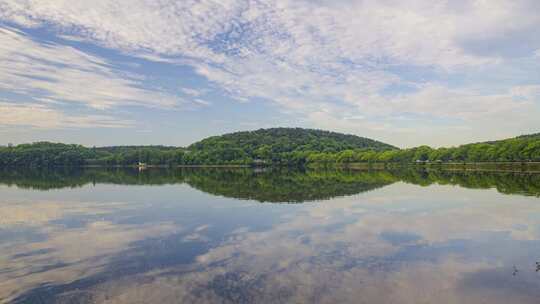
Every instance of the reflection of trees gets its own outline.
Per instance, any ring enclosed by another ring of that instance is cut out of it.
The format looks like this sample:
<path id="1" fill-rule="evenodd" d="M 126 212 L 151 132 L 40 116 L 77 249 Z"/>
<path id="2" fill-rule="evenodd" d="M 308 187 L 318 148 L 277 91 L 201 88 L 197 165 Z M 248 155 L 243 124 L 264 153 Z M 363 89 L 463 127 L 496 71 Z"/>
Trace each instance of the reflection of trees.
<path id="1" fill-rule="evenodd" d="M 53 189 L 81 187 L 87 184 L 94 184 L 98 183 L 103 184 L 138 185 L 158 185 L 182 183 L 184 177 L 180 171 L 168 170 L 145 170 L 140 172 L 136 169 L 117 168 L 101 169 L 91 169 L 39 170 L 0 170 L 0 184 L 4 184 L 10 186 L 14 185 L 21 188 L 40 190 L 49 190 Z"/>
<path id="2" fill-rule="evenodd" d="M 79 187 L 92 183 L 132 185 L 145 185 L 186 184 L 200 190 L 211 194 L 242 199 L 249 199 L 265 202 L 300 202 L 329 199 L 333 197 L 351 195 L 382 187 L 398 181 L 425 186 L 435 183 L 443 185 L 456 185 L 467 188 L 482 189 L 495 188 L 502 193 L 540 196 L 540 174 L 512 173 L 494 173 L 467 171 L 417 170 L 375 171 L 325 170 L 299 170 L 279 169 L 260 171 L 245 168 L 241 169 L 221 168 L 187 168 L 175 170 L 153 169 L 140 171 L 133 169 L 91 169 L 57 170 L 0 170 L 0 184 L 13 185 L 23 188 L 42 190 Z"/>
<path id="3" fill-rule="evenodd" d="M 91 183 L 104 183 L 130 185 L 156 185 L 185 183 L 197 189 L 211 194 L 242 199 L 251 199 L 263 202 L 300 202 L 329 199 L 338 196 L 351 195 L 381 187 L 397 181 L 389 172 L 316 171 L 284 170 L 278 170 L 258 171 L 250 169 L 198 168 L 187 169 L 177 170 L 151 169 L 139 172 L 131 169 L 94 169 L 63 171 L 0 171 L 0 183 L 26 188 L 41 190 L 45 190 L 69 187 L 79 187 Z"/>
<path id="4" fill-rule="evenodd" d="M 194 170 L 186 181 L 190 186 L 211 194 L 242 199 L 250 199 L 265 202 L 299 202 L 329 199 L 333 197 L 351 195 L 382 187 L 397 181 L 390 173 L 384 172 L 323 171 L 274 170 L 259 172 L 247 169 L 239 170 L 230 170 L 215 169 L 211 170 Z"/>
<path id="5" fill-rule="evenodd" d="M 426 171 L 420 170 L 407 170 L 403 171 L 397 171 L 393 172 L 394 176 L 402 181 L 425 186 L 435 183 L 442 185 L 457 185 L 465 188 L 480 189 L 496 188 L 498 192 L 506 194 L 518 194 L 525 195 L 540 196 L 540 174 L 517 173 L 511 172 L 503 172 L 491 173 L 475 171 L 455 171 L 433 170 Z"/>

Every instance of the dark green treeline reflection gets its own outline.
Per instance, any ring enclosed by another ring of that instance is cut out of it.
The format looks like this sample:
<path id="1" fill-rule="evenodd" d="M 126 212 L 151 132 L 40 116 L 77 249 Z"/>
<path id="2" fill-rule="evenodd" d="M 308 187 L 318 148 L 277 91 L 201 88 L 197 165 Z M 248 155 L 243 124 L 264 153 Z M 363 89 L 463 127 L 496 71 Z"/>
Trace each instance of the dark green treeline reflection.
<path id="1" fill-rule="evenodd" d="M 0 184 L 27 189 L 44 190 L 81 187 L 93 184 L 147 185 L 186 184 L 206 193 L 233 198 L 254 200 L 262 202 L 283 202 L 296 203 L 325 200 L 335 197 L 352 195 L 383 187 L 398 182 L 402 182 L 425 186 L 433 184 L 454 185 L 466 188 L 479 189 L 495 188 L 499 193 L 540 196 L 540 174 L 518 173 L 503 173 L 464 171 L 414 170 L 381 171 L 272 169 L 262 170 L 243 168 L 186 168 L 174 170 L 160 169 L 149 169 L 141 171 L 133 169 L 98 169 L 93 168 L 73 170 L 0 170 Z"/>

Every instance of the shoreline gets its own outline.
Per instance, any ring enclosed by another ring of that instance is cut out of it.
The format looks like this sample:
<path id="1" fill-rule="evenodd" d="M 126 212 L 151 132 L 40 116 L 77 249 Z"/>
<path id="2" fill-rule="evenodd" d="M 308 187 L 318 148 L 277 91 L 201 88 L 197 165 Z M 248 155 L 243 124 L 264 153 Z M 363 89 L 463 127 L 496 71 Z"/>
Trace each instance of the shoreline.
<path id="1" fill-rule="evenodd" d="M 540 162 L 445 162 L 429 162 L 427 163 L 355 163 L 343 164 L 343 168 L 354 169 L 369 169 L 382 170 L 389 169 L 412 168 L 427 169 L 453 171 L 474 171 L 497 172 L 521 172 L 540 173 Z"/>
<path id="2" fill-rule="evenodd" d="M 176 168 L 248 168 L 254 166 L 246 165 L 178 165 L 174 166 L 164 165 L 146 165 L 144 166 L 130 165 L 83 165 L 82 166 L 78 166 L 75 168 L 130 168 L 135 169 L 139 168 L 140 169 L 161 168 L 165 169 L 165 168 L 169 169 Z"/>
<path id="3" fill-rule="evenodd" d="M 209 168 L 238 168 L 250 168 L 254 169 L 269 168 L 276 168 L 293 167 L 311 169 L 339 169 L 362 170 L 391 170 L 408 168 L 451 171 L 473 171 L 496 172 L 509 172 L 540 173 L 540 162 L 447 162 L 405 163 L 357 162 L 355 163 L 341 163 L 321 164 L 313 163 L 298 167 L 297 166 L 277 165 L 206 165 L 178 165 L 174 166 L 164 165 L 147 165 L 143 166 L 131 165 L 86 165 L 70 167 L 71 166 L 59 166 L 46 168 L 44 167 L 0 167 L 0 170 L 21 169 L 41 170 L 44 169 L 63 169 L 67 168 L 76 169 L 92 168 L 113 169 L 138 169 L 142 171 L 149 169 Z"/>

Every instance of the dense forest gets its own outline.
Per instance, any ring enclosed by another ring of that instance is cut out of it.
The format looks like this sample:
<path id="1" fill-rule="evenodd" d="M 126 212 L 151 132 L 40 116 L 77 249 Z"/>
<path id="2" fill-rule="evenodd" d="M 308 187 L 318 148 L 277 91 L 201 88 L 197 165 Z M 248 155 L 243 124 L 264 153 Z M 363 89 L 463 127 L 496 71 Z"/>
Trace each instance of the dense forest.
<path id="1" fill-rule="evenodd" d="M 527 135 L 514 138 L 496 141 L 468 144 L 457 147 L 444 148 L 432 148 L 428 146 L 423 146 L 407 149 L 394 149 L 382 151 L 364 150 L 346 150 L 336 153 L 311 153 L 307 159 L 308 163 L 322 164 L 339 163 L 372 162 L 389 162 L 400 163 L 423 162 L 517 162 L 540 161 L 540 133 L 537 134 Z"/>
<path id="2" fill-rule="evenodd" d="M 75 145 L 45 142 L 38 142 L 31 144 L 23 144 L 15 146 L 0 147 L 0 167 L 51 167 L 68 166 L 72 167 L 97 165 L 106 166 L 121 165 L 126 166 L 135 165 L 141 162 L 152 164 L 166 165 L 179 164 L 182 162 L 177 162 L 178 156 L 183 154 L 184 149 L 159 146 L 129 146 L 93 148 L 89 148 L 79 145 Z"/>
<path id="3" fill-rule="evenodd" d="M 236 151 L 243 156 L 260 159 L 272 159 L 273 156 L 278 156 L 285 153 L 310 151 L 313 152 L 319 152 L 334 153 L 350 149 L 369 149 L 377 151 L 381 151 L 393 149 L 397 149 L 396 147 L 374 140 L 353 135 L 344 134 L 320 130 L 293 128 L 274 128 L 270 129 L 261 129 L 254 131 L 245 131 L 210 137 L 189 146 L 188 149 L 195 152 L 223 151 L 222 155 L 232 151 Z"/>
<path id="4" fill-rule="evenodd" d="M 193 144 L 186 148 L 161 146 L 123 146 L 91 148 L 77 145 L 43 142 L 0 147 L 0 167 L 50 167 L 69 166 L 73 167 L 84 166 L 132 166 L 141 163 L 157 166 L 202 165 L 253 165 L 330 166 L 338 164 L 363 163 L 391 163 L 446 162 L 517 162 L 540 161 L 540 133 L 502 140 L 470 144 L 455 147 L 435 149 L 427 146 L 423 146 L 407 149 L 400 149 L 381 142 L 361 137 L 325 131 L 295 128 L 275 128 L 244 132 L 239 132 L 208 138 Z"/>

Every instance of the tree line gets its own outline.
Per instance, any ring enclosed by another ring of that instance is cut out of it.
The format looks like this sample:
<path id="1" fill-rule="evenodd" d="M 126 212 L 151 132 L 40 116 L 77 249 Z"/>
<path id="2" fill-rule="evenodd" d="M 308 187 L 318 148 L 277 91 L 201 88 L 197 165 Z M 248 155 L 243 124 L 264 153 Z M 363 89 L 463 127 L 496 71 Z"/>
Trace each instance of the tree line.
<path id="1" fill-rule="evenodd" d="M 336 153 L 310 153 L 305 161 L 309 163 L 323 164 L 340 163 L 375 162 L 387 163 L 389 162 L 396 163 L 427 162 L 517 162 L 540 161 L 540 135 L 535 137 L 519 137 L 500 141 L 479 143 L 463 145 L 458 147 L 443 148 L 432 148 L 428 146 L 423 146 L 407 149 L 397 149 L 381 151 L 367 150 L 346 150 Z"/>
<path id="2" fill-rule="evenodd" d="M 403 163 L 426 162 L 517 162 L 540 161 L 540 134 L 524 136 L 498 141 L 469 144 L 450 148 L 433 148 L 426 146 L 404 149 L 398 149 L 388 145 L 370 142 L 362 139 L 334 136 L 323 136 L 317 137 L 317 133 L 300 132 L 295 129 L 285 132 L 280 129 L 281 135 L 272 133 L 252 134 L 235 133 L 234 137 L 226 136 L 209 138 L 186 148 L 159 146 L 127 146 L 92 148 L 77 145 L 43 142 L 4 147 L 0 147 L 0 167 L 114 166 L 132 166 L 141 163 L 158 166 L 201 165 L 274 165 L 297 166 L 331 166 L 337 164 L 364 163 Z"/>

